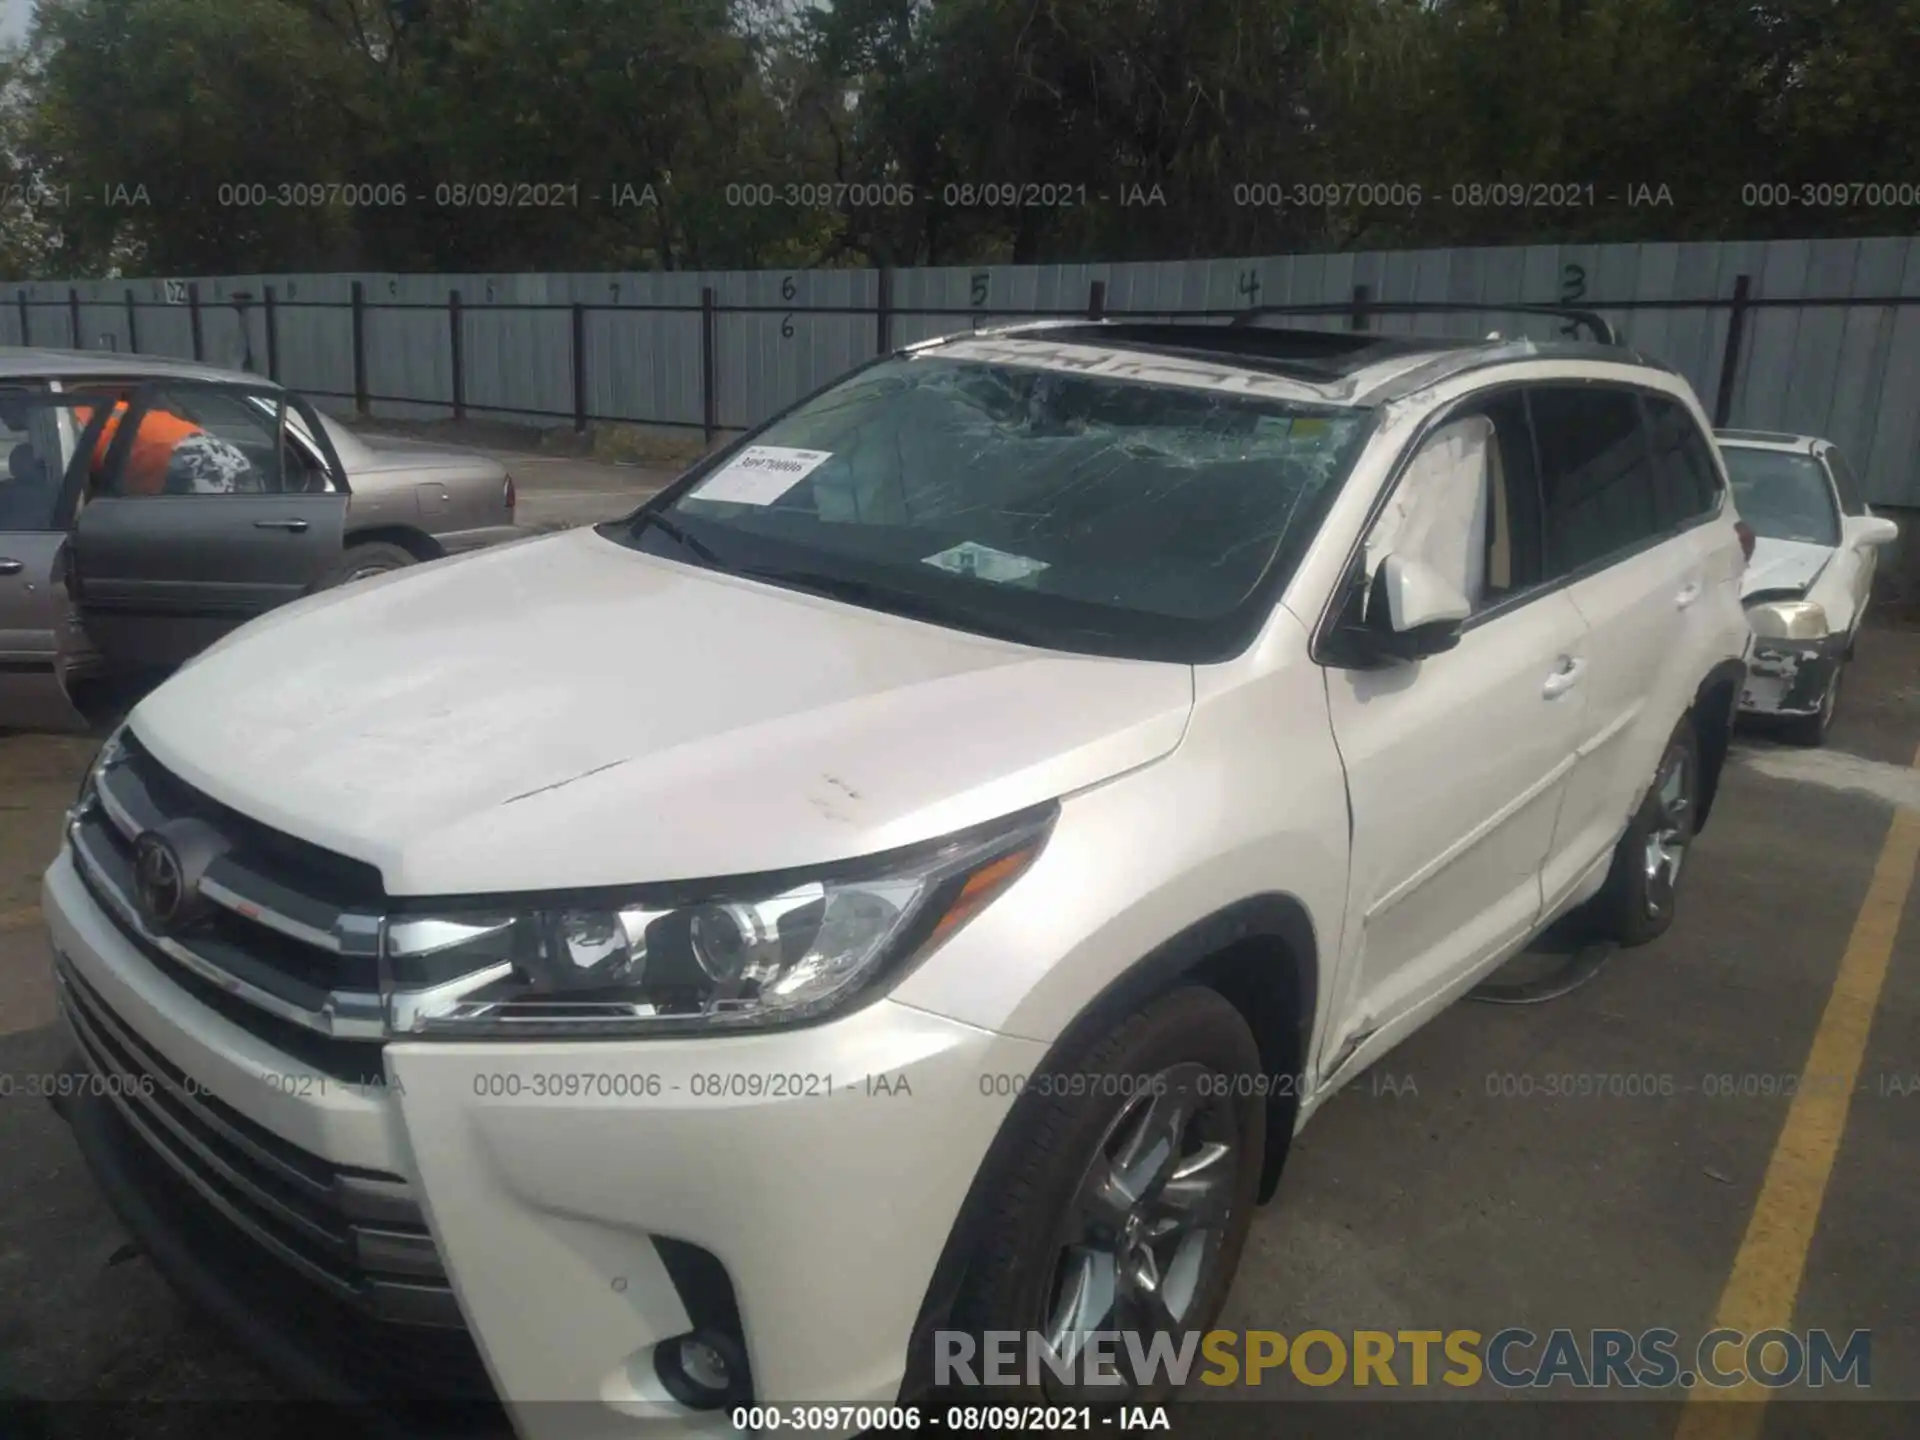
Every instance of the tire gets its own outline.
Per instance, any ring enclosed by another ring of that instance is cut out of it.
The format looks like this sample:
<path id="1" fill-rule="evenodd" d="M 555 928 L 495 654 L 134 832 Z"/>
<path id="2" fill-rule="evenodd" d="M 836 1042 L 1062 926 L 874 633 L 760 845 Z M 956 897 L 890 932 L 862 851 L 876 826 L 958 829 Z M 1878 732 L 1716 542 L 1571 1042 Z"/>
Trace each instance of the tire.
<path id="1" fill-rule="evenodd" d="M 1836 660 L 1833 674 L 1823 694 L 1819 708 L 1811 715 L 1794 717 L 1783 724 L 1781 731 L 1782 737 L 1794 744 L 1807 747 L 1818 747 L 1824 744 L 1832 725 L 1846 667 L 1845 658 Z"/>
<path id="2" fill-rule="evenodd" d="M 1136 1330 L 1147 1345 L 1154 1331 L 1205 1331 L 1219 1314 L 1243 1248 L 1256 1201 L 1266 1127 L 1266 1101 L 1256 1084 L 1223 1084 L 1218 1077 L 1259 1077 L 1262 1059 L 1241 1012 L 1214 990 L 1188 985 L 1146 1004 L 1081 1053 L 1029 1084 L 1009 1116 L 1016 1142 L 995 1185 L 953 1314 L 953 1326 L 977 1339 L 989 1331 L 1020 1332 L 1015 1369 L 1026 1370 L 1029 1331 Z M 1041 1367 L 1038 1382 L 966 1393 L 996 1403 L 1156 1403 L 1170 1387 L 1161 1373 L 1156 1385 L 1068 1384 Z M 1126 1312 L 1091 1304 L 1069 1325 L 1068 1284 L 1074 1276 L 1125 1287 L 1134 1300 Z M 1206 1219 L 1154 1241 L 1150 1232 L 1181 1213 Z M 1145 1273 L 1144 1252 L 1161 1280 L 1155 1293 L 1127 1277 Z M 1187 1191 L 1180 1205 L 1167 1198 L 1170 1178 Z M 1164 1145 L 1168 1134 L 1181 1138 L 1177 1150 Z M 1071 1357 L 1079 1347 L 1063 1342 L 1060 1353 Z M 1102 1174 L 1121 1183 L 1103 1190 Z"/>
<path id="3" fill-rule="evenodd" d="M 340 558 L 324 575 L 317 588 L 328 589 L 378 574 L 400 569 L 418 563 L 418 557 L 402 546 L 389 542 L 363 542 L 349 545 Z"/>
<path id="4" fill-rule="evenodd" d="M 1680 883 L 1685 873 L 1684 861 L 1696 831 L 1700 799 L 1701 753 L 1692 715 L 1683 718 L 1668 740 L 1642 803 L 1618 843 L 1606 881 L 1586 910 L 1592 937 L 1630 947 L 1647 944 L 1668 930 L 1676 913 Z"/>

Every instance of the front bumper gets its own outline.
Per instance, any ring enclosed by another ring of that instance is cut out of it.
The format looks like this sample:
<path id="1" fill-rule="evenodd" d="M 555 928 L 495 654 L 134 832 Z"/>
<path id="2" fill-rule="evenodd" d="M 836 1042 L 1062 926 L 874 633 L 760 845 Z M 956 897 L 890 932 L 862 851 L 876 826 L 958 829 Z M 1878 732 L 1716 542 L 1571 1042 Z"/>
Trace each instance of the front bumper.
<path id="1" fill-rule="evenodd" d="M 888 1403 L 898 1395 L 912 1325 L 962 1202 L 1011 1099 L 983 1093 L 982 1075 L 1035 1069 L 1045 1049 L 883 999 L 827 1025 L 759 1036 L 593 1043 L 388 1043 L 383 1084 L 341 1079 L 277 1047 L 168 975 L 99 907 L 64 853 L 47 873 L 42 900 L 57 958 L 115 1022 L 195 1096 L 338 1175 L 402 1181 L 420 1207 L 466 1328 L 436 1337 L 458 1351 L 461 1336 L 522 1437 L 728 1433 L 726 1411 L 694 1411 L 673 1400 L 654 1370 L 654 1349 L 712 1313 L 712 1297 L 690 1290 L 684 1256 L 705 1255 L 728 1289 L 758 1402 Z M 323 1313 L 318 1292 L 170 1170 L 107 1096 L 90 1094 L 65 1108 L 102 1187 L 176 1284 L 210 1308 L 250 1316 L 245 1337 L 297 1389 L 346 1403 L 391 1404 L 393 1386 L 370 1393 L 352 1355 L 277 1320 L 214 1261 L 244 1255 L 243 1268 L 297 1299 L 273 1313 Z"/>
<path id="2" fill-rule="evenodd" d="M 1847 650 L 1849 637 L 1842 633 L 1808 641 L 1754 638 L 1748 659 L 1748 674 L 1741 691 L 1739 710 L 1746 714 L 1793 717 L 1817 714 Z"/>

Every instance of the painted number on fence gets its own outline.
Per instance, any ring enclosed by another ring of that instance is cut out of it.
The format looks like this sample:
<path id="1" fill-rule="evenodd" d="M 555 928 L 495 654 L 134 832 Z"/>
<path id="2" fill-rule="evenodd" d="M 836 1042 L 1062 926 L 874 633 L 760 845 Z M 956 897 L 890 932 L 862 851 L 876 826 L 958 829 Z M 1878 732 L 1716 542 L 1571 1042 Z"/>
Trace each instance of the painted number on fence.
<path id="1" fill-rule="evenodd" d="M 1561 288 L 1560 303 L 1569 305 L 1578 303 L 1586 297 L 1586 270 L 1581 264 L 1569 262 L 1563 266 Z M 1576 338 L 1582 333 L 1582 326 L 1570 320 L 1561 327 L 1560 334 L 1565 337 Z"/>
<path id="2" fill-rule="evenodd" d="M 973 272 L 970 276 L 970 286 L 969 297 L 971 305 L 976 308 L 976 312 L 987 304 L 990 292 L 991 276 L 989 272 Z M 985 316 L 980 313 L 975 313 L 971 318 L 971 330 L 978 331 Z"/>

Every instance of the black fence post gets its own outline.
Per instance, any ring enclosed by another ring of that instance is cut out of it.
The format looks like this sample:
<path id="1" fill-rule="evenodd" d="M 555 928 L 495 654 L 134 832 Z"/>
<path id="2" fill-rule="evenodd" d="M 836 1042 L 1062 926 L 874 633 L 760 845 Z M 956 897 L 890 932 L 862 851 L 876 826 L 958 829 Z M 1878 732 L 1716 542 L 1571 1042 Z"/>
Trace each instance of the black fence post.
<path id="1" fill-rule="evenodd" d="M 70 330 L 72 338 L 72 348 L 77 349 L 85 348 L 81 330 L 80 301 L 77 287 L 69 286 L 69 308 Z"/>
<path id="2" fill-rule="evenodd" d="M 134 290 L 129 287 L 124 293 L 129 349 L 129 353 L 138 353 L 140 349 L 138 335 L 137 306 Z"/>
<path id="3" fill-rule="evenodd" d="M 351 327 L 354 391 L 356 411 L 363 415 L 369 413 L 369 397 L 367 377 L 365 334 L 365 294 L 363 281 L 356 280 L 351 283 Z"/>
<path id="4" fill-rule="evenodd" d="M 465 392 L 464 381 L 462 304 L 460 292 L 456 289 L 449 291 L 448 309 L 451 356 L 453 417 L 457 422 L 465 418 Z"/>
<path id="5" fill-rule="evenodd" d="M 1106 299 L 1106 282 L 1102 280 L 1094 280 L 1090 284 L 1088 307 L 1088 319 L 1096 321 L 1104 320 Z"/>
<path id="6" fill-rule="evenodd" d="M 267 371 L 269 379 L 278 382 L 279 376 L 279 364 L 276 303 L 274 287 L 267 283 L 263 288 L 263 318 L 267 359 Z"/>
<path id="7" fill-rule="evenodd" d="M 882 266 L 877 273 L 876 334 L 876 354 L 887 354 L 892 348 L 892 307 L 893 275 L 891 267 Z"/>
<path id="8" fill-rule="evenodd" d="M 585 305 L 577 301 L 572 304 L 571 322 L 572 373 L 575 429 L 577 433 L 585 433 L 588 423 L 585 324 Z"/>
<path id="9" fill-rule="evenodd" d="M 715 379 L 715 355 L 716 321 L 715 295 L 712 286 L 702 287 L 702 322 L 701 345 L 703 405 L 703 419 L 706 442 L 711 445 L 718 433 L 718 401 Z"/>
<path id="10" fill-rule="evenodd" d="M 198 362 L 204 359 L 204 344 L 202 318 L 200 306 L 199 287 L 197 281 L 189 281 L 188 286 L 188 296 L 193 359 Z"/>
<path id="11" fill-rule="evenodd" d="M 26 346 L 31 344 L 29 300 L 27 291 L 23 288 L 17 292 L 17 299 L 21 330 L 21 345 Z"/>
<path id="12" fill-rule="evenodd" d="M 1750 276 L 1744 273 L 1736 276 L 1733 295 L 1729 310 L 1725 347 L 1713 418 L 1716 429 L 1729 425 L 1744 335 L 1751 283 Z"/>
<path id="13" fill-rule="evenodd" d="M 1351 331 L 1367 331 L 1370 327 L 1368 308 L 1372 297 L 1370 285 L 1358 284 L 1353 286 L 1352 307 L 1349 324 Z"/>

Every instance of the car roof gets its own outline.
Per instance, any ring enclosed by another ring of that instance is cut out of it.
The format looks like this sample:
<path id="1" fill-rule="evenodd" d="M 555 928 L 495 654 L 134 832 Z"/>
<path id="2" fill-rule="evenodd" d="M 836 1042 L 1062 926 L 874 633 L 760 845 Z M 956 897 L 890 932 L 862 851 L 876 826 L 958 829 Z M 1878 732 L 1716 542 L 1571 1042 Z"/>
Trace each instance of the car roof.
<path id="1" fill-rule="evenodd" d="M 72 377 L 152 375 L 235 381 L 259 385 L 272 384 L 262 376 L 170 356 L 34 347 L 0 346 L 0 380 Z"/>
<path id="2" fill-rule="evenodd" d="M 1380 335 L 1376 333 L 1273 326 L 1071 320 L 1029 323 L 946 336 L 905 347 L 905 354 L 941 349 L 960 358 L 1030 362 L 1049 359 L 1064 369 L 1142 379 L 1159 379 L 1251 394 L 1295 394 L 1329 404 L 1377 406 L 1461 373 L 1497 365 L 1538 360 L 1601 361 L 1673 373 L 1672 368 L 1621 345 L 1581 341 L 1538 341 L 1493 336 L 1482 339 Z"/>
<path id="3" fill-rule="evenodd" d="M 1830 443 L 1819 437 L 1795 433 L 1739 429 L 1719 429 L 1714 432 L 1717 443 L 1739 447 L 1809 453 Z"/>

